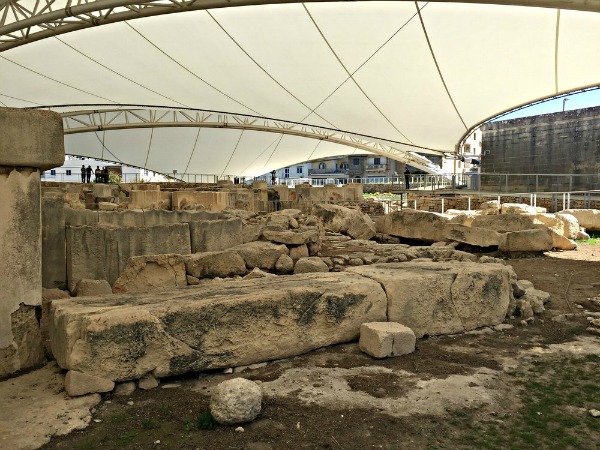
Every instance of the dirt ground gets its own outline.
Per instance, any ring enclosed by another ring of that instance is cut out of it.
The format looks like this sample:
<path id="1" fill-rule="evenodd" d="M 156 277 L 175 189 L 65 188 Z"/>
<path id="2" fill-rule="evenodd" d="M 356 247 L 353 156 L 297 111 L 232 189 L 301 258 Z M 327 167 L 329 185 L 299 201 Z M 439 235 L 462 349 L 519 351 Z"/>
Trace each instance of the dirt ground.
<path id="1" fill-rule="evenodd" d="M 600 306 L 591 299 L 600 295 L 600 247 L 582 244 L 579 250 L 529 258 L 508 260 L 521 279 L 531 280 L 537 288 L 552 293 L 546 312 L 530 325 L 521 325 L 519 317 L 509 321 L 513 328 L 506 330 L 485 329 L 465 334 L 418 340 L 414 354 L 378 361 L 360 352 L 356 343 L 334 346 L 294 358 L 272 362 L 260 368 L 229 374 L 219 372 L 195 374 L 161 382 L 161 387 L 148 391 L 137 390 L 130 396 L 105 395 L 95 409 L 89 427 L 60 437 L 53 437 L 43 449 L 234 449 L 257 450 L 300 449 L 457 449 L 461 448 L 520 449 L 600 449 L 600 418 L 591 417 L 590 409 L 600 409 L 600 335 L 588 329 L 587 311 L 600 312 Z M 265 394 L 262 411 L 258 419 L 239 428 L 215 425 L 208 414 L 210 390 L 220 382 L 239 375 L 261 383 Z M 559 321 L 551 317 L 572 313 Z"/>

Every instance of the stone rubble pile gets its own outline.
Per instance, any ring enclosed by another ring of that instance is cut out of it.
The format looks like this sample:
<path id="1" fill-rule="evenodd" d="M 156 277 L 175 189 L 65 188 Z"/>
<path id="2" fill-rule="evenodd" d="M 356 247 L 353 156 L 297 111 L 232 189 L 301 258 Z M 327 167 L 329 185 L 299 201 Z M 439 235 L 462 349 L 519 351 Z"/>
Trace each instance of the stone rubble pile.
<path id="1" fill-rule="evenodd" d="M 378 219 L 376 223 L 377 233 L 432 243 L 439 242 L 455 242 L 481 248 L 496 248 L 500 251 L 508 253 L 521 252 L 540 252 L 552 250 L 573 250 L 577 248 L 576 239 L 583 237 L 586 228 L 590 230 L 600 229 L 600 210 L 567 210 L 554 214 L 547 214 L 544 208 L 537 208 L 526 205 L 505 203 L 499 206 L 496 200 L 482 204 L 482 210 L 473 211 L 448 210 L 445 214 L 407 209 L 391 213 Z"/>

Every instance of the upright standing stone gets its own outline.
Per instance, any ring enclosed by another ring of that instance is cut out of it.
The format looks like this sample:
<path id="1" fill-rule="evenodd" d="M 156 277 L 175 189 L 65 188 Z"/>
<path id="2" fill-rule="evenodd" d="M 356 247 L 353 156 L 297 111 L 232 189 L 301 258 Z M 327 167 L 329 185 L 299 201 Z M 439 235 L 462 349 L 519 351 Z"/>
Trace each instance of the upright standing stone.
<path id="1" fill-rule="evenodd" d="M 45 170 L 62 165 L 64 161 L 64 145 L 62 120 L 59 114 L 52 112 L 0 108 L 0 206 L 0 302 L 0 377 L 40 364 L 43 360 L 43 350 L 41 337 L 35 314 L 36 306 L 41 306 L 42 284 L 41 251 L 42 247 L 41 220 L 40 170 Z M 27 322 L 34 326 L 23 326 Z"/>

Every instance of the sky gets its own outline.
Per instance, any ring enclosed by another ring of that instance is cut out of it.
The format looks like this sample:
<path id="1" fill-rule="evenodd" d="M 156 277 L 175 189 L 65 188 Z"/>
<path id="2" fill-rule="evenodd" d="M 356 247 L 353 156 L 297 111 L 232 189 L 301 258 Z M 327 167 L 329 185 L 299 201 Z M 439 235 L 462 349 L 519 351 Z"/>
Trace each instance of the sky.
<path id="1" fill-rule="evenodd" d="M 590 91 L 572 94 L 564 97 L 554 99 L 527 107 L 523 109 L 515 111 L 493 120 L 505 120 L 544 114 L 559 112 L 563 110 L 563 100 L 567 99 L 564 103 L 565 111 L 600 106 L 600 89 L 596 89 Z"/>

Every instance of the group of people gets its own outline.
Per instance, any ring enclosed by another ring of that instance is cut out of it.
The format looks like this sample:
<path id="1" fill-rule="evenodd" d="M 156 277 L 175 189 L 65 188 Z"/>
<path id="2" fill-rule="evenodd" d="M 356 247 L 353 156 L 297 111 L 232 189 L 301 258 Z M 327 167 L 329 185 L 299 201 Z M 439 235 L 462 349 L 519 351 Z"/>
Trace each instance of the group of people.
<path id="1" fill-rule="evenodd" d="M 109 183 L 109 173 L 108 168 L 105 167 L 101 170 L 99 166 L 93 171 L 92 167 L 89 164 L 88 166 L 82 165 L 81 170 L 81 177 L 82 183 L 90 183 L 91 179 L 92 171 L 94 172 L 95 177 L 94 183 Z"/>

